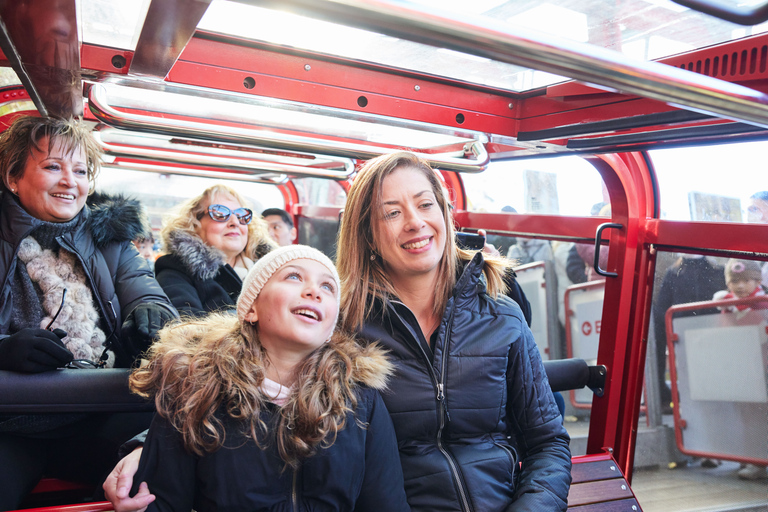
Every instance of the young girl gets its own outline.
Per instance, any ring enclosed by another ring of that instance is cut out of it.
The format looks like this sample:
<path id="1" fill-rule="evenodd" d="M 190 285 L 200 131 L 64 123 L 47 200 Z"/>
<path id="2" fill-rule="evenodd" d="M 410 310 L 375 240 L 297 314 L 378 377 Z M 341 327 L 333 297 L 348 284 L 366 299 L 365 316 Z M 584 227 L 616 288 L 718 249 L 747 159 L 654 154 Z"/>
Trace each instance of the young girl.
<path id="1" fill-rule="evenodd" d="M 351 338 L 334 331 L 339 311 L 339 278 L 333 263 L 320 252 L 307 246 L 292 245 L 272 251 L 258 261 L 247 275 L 237 305 L 237 315 L 214 314 L 202 319 L 175 324 L 161 330 L 159 341 L 151 348 L 149 365 L 135 371 L 131 378 L 132 390 L 145 396 L 154 396 L 157 412 L 149 432 L 135 482 L 146 482 L 156 498 L 149 510 L 199 511 L 226 510 L 409 511 L 404 492 L 403 478 L 391 419 L 376 389 L 382 389 L 391 370 L 382 350 L 374 345 L 363 348 Z"/>
<path id="2" fill-rule="evenodd" d="M 749 260 L 729 259 L 725 268 L 725 277 L 727 288 L 714 294 L 713 299 L 714 300 L 754 297 L 767 295 L 760 285 L 762 277 L 760 266 L 757 262 Z M 757 303 L 745 304 L 738 304 L 720 308 L 725 312 L 730 312 L 743 311 L 751 309 L 766 309 L 766 304 L 762 302 Z"/>

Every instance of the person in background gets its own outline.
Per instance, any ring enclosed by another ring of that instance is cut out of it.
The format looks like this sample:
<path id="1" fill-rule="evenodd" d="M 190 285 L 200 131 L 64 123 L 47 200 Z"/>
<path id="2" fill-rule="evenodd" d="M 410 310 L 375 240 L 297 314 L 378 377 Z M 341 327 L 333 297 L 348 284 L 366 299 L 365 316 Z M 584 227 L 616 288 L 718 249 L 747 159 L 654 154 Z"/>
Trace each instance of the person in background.
<path id="1" fill-rule="evenodd" d="M 749 205 L 747 209 L 747 222 L 752 223 L 764 223 L 768 224 L 768 191 L 761 191 L 751 195 Z M 764 262 L 762 265 L 762 286 L 768 288 L 768 262 Z"/>
<path id="2" fill-rule="evenodd" d="M 725 282 L 723 268 L 712 262 L 709 258 L 699 255 L 680 254 L 679 258 L 666 270 L 653 306 L 653 316 L 654 328 L 660 396 L 663 414 L 672 414 L 672 407 L 671 403 L 673 399 L 670 387 L 666 384 L 667 350 L 667 340 L 665 318 L 667 310 L 674 305 L 710 300 L 717 291 L 725 288 Z M 703 310 L 677 313 L 675 317 L 683 317 L 698 314 L 708 314 L 716 311 Z"/>
<path id="3" fill-rule="evenodd" d="M 262 217 L 267 223 L 269 234 L 276 243 L 280 246 L 285 246 L 293 244 L 297 237 L 297 231 L 294 225 L 293 220 L 290 214 L 284 210 L 277 208 L 268 208 L 262 212 Z"/>
<path id="4" fill-rule="evenodd" d="M 155 273 L 161 286 L 181 314 L 187 316 L 203 316 L 212 311 L 234 309 L 245 276 L 255 261 L 277 246 L 268 235 L 265 222 L 259 218 L 255 218 L 246 201 L 233 189 L 224 185 L 213 185 L 199 195 L 183 203 L 164 220 L 161 236 L 166 253 L 155 261 Z"/>
<path id="5" fill-rule="evenodd" d="M 156 257 L 154 249 L 155 241 L 150 229 L 149 232 L 140 234 L 140 235 L 133 239 L 133 243 L 141 255 L 145 259 L 152 270 L 154 270 L 155 259 Z"/>
<path id="6" fill-rule="evenodd" d="M 335 330 L 339 311 L 340 283 L 334 264 L 318 250 L 303 245 L 292 245 L 274 250 L 256 262 L 246 278 L 237 306 L 237 315 L 217 314 L 171 325 L 161 331 L 159 341 L 152 346 L 149 363 L 132 374 L 131 388 L 143 396 L 154 397 L 157 412 L 146 440 L 136 478 L 139 496 L 148 495 L 150 511 L 191 511 L 316 510 L 409 512 L 392 421 L 377 390 L 383 388 L 392 370 L 383 350 L 374 344 L 362 347 L 351 337 Z"/>
<path id="7" fill-rule="evenodd" d="M 119 196 L 106 199 L 92 208 L 85 204 L 100 168 L 101 151 L 87 127 L 77 121 L 48 117 L 18 117 L 0 137 L 0 172 L 3 180 L 0 195 L 0 305 L 0 370 L 34 373 L 57 369 L 75 360 L 81 366 L 129 367 L 149 346 L 162 324 L 178 315 L 131 241 L 144 228 L 138 203 Z M 122 441 L 147 427 L 150 417 L 145 414 L 61 414 L 49 415 L 0 415 L 0 510 L 14 510 L 43 475 L 93 483 L 100 482 L 115 462 L 116 449 Z"/>
<path id="8" fill-rule="evenodd" d="M 727 262 L 725 268 L 725 278 L 727 289 L 718 291 L 713 295 L 713 300 L 718 300 L 766 296 L 766 292 L 761 285 L 762 275 L 759 262 L 731 258 Z M 768 474 L 765 467 L 744 463 L 737 473 L 738 477 L 745 480 L 759 480 L 768 478 Z M 736 304 L 719 308 L 725 313 L 745 311 L 753 309 L 766 309 L 768 305 L 764 303 L 756 304 Z M 710 459 L 704 459 L 701 466 L 708 467 L 715 467 L 718 463 Z"/>

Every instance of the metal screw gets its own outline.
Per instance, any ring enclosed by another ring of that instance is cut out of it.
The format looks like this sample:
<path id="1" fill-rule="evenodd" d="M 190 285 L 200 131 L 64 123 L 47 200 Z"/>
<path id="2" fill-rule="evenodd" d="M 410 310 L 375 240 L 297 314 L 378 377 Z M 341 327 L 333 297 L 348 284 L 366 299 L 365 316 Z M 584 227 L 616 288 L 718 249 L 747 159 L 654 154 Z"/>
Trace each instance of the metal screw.
<path id="1" fill-rule="evenodd" d="M 614 466 L 610 466 L 610 470 L 612 471 L 616 471 L 616 467 Z"/>
<path id="2" fill-rule="evenodd" d="M 634 511 L 638 510 L 637 507 L 638 506 L 633 505 L 632 508 L 633 512 Z"/>
<path id="3" fill-rule="evenodd" d="M 509 110 L 510 109 L 514 109 L 514 105 L 511 101 L 508 105 Z"/>
<path id="4" fill-rule="evenodd" d="M 420 86 L 419 85 L 415 85 L 414 88 L 415 91 L 419 91 L 420 90 Z"/>
<path id="5" fill-rule="evenodd" d="M 306 72 L 311 70 L 311 66 L 309 64 L 305 64 L 304 68 Z"/>
<path id="6" fill-rule="evenodd" d="M 626 485 L 622 484 L 621 487 L 622 490 L 626 490 L 627 486 L 626 488 Z"/>

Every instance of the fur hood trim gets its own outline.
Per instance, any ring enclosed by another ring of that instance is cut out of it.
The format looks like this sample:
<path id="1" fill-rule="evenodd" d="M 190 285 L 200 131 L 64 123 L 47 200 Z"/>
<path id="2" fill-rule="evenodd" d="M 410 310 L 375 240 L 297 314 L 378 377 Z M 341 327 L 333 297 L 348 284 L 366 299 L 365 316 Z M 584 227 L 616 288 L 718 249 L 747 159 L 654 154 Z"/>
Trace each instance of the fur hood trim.
<path id="1" fill-rule="evenodd" d="M 133 240 L 141 236 L 145 236 L 151 232 L 148 218 L 140 202 L 135 199 L 127 198 L 121 194 L 112 195 L 96 193 L 89 197 L 88 204 L 90 208 L 89 225 L 95 245 L 100 248 L 104 247 L 111 243 L 129 241 Z"/>
<path id="2" fill-rule="evenodd" d="M 387 351 L 376 343 L 369 343 L 363 342 L 337 330 L 331 338 L 331 345 L 336 347 L 337 352 L 345 355 L 351 359 L 351 381 L 382 391 L 386 389 L 388 380 L 394 371 L 394 367 L 387 357 Z M 341 364 L 342 357 L 338 357 L 336 363 Z"/>
<path id="3" fill-rule="evenodd" d="M 225 256 L 222 251 L 205 243 L 199 236 L 180 230 L 176 230 L 167 235 L 168 246 L 164 248 L 171 254 L 176 255 L 186 269 L 188 274 L 195 279 L 204 281 L 214 278 L 225 261 Z"/>

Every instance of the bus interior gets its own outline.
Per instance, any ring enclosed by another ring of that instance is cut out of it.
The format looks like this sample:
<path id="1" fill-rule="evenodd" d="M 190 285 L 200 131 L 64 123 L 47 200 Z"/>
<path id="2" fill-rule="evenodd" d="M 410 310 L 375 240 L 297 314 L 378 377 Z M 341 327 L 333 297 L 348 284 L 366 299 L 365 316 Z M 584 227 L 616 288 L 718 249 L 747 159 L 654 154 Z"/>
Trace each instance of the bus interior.
<path id="1" fill-rule="evenodd" d="M 694 302 L 661 304 L 676 285 L 669 280 L 688 260 L 705 260 L 720 270 L 730 258 L 768 262 L 768 229 L 753 205 L 755 194 L 768 189 L 763 161 L 768 147 L 768 9 L 757 2 L 679 0 L 415 1 L 377 0 L 0 0 L 0 130 L 22 114 L 82 117 L 105 152 L 97 190 L 134 196 L 147 208 L 154 230 L 159 230 L 164 212 L 218 180 L 225 180 L 253 202 L 255 213 L 269 207 L 283 208 L 293 216 L 300 242 L 333 254 L 340 215 L 356 171 L 369 157 L 404 149 L 420 154 L 436 168 L 452 198 L 457 229 L 471 233 L 485 229 L 488 241 L 518 261 L 515 272 L 533 307 L 533 331 L 544 360 L 580 359 L 602 374 L 598 385 L 563 391 L 575 470 L 569 511 L 765 511 L 768 506 L 768 385 L 768 317 L 756 307 L 743 314 L 703 314 L 743 302 L 700 296 Z M 0 411 L 52 411 L 50 395 L 4 374 Z M 61 511 L 78 484 L 43 481 L 33 505 Z M 580 266 L 595 278 L 571 279 L 564 266 L 578 245 L 592 249 L 594 260 Z M 115 387 L 126 407 L 146 407 L 127 393 L 123 374 Z M 75 410 L 101 407 L 114 399 L 101 396 Z M 739 478 L 748 468 L 756 468 L 756 479 Z M 77 510 L 112 510 L 100 503 Z"/>

